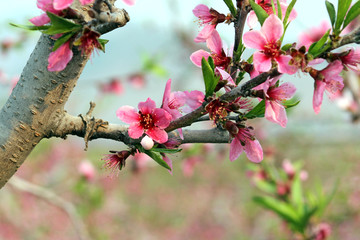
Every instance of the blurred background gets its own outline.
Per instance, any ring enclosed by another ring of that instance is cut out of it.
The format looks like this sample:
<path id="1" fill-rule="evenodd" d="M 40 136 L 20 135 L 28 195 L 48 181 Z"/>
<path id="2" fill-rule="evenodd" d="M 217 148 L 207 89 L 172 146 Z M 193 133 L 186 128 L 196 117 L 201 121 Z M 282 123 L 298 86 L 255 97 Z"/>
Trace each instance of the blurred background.
<path id="1" fill-rule="evenodd" d="M 84 142 L 76 137 L 69 137 L 66 141 L 57 139 L 43 140 L 16 174 L 17 180 L 6 185 L 0 192 L 0 239 L 78 239 L 79 234 L 97 239 L 292 239 L 283 222 L 272 213 L 261 208 L 252 201 L 253 196 L 263 194 L 256 188 L 249 172 L 252 164 L 243 155 L 233 163 L 228 160 L 228 145 L 185 145 L 182 152 L 171 156 L 174 171 L 172 175 L 151 160 L 139 155 L 128 160 L 126 168 L 116 175 L 104 169 L 101 159 L 110 150 L 121 150 L 126 147 L 117 142 L 100 139 L 89 143 L 89 151 L 84 152 Z M 205 44 L 196 44 L 193 40 L 200 29 L 191 10 L 199 3 L 206 4 L 224 14 L 230 12 L 222 1 L 200 1 L 158 0 L 155 7 L 153 1 L 138 0 L 132 8 L 118 1 L 117 6 L 127 10 L 132 20 L 125 26 L 102 37 L 111 40 L 106 46 L 106 55 L 101 52 L 93 54 L 66 106 L 69 113 L 76 115 L 87 112 L 90 100 L 97 103 L 93 116 L 115 123 L 121 123 L 116 117 L 115 112 L 120 106 L 127 105 L 135 106 L 150 97 L 160 105 L 166 82 L 170 77 L 173 81 L 172 90 L 203 90 L 202 71 L 191 63 L 189 56 L 198 49 L 206 49 Z M 360 170 L 359 125 L 352 123 L 350 114 L 339 104 L 324 97 L 324 102 L 320 113 L 316 116 L 312 108 L 313 80 L 300 72 L 294 76 L 281 78 L 283 82 L 292 81 L 298 89 L 297 96 L 301 101 L 299 105 L 288 112 L 288 124 L 286 129 L 264 120 L 250 121 L 265 152 L 265 163 L 280 169 L 284 160 L 301 163 L 309 177 L 303 183 L 305 191 L 312 191 L 315 183 L 321 185 L 325 192 L 330 192 L 338 180 L 336 194 L 319 222 L 325 221 L 332 227 L 332 234 L 329 239 L 358 239 L 360 219 L 360 178 L 357 174 Z M 8 3 L 0 12 L 0 100 L 1 106 L 5 103 L 14 83 L 19 76 L 41 34 L 12 28 L 8 23 L 28 24 L 27 20 L 42 13 L 36 6 L 36 1 L 20 0 Z M 303 0 L 294 5 L 299 17 L 290 25 L 284 43 L 296 42 L 300 34 L 328 19 L 324 1 Z M 231 47 L 233 39 L 233 25 L 220 24 L 217 28 L 226 46 Z"/>

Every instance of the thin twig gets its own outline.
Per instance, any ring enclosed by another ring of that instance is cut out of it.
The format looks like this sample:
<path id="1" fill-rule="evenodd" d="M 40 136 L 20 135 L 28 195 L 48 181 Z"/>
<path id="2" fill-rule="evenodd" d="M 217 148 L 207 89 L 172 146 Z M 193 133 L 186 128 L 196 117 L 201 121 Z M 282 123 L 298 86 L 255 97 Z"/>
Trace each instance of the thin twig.
<path id="1" fill-rule="evenodd" d="M 79 240 L 83 240 L 90 239 L 84 223 L 79 215 L 76 210 L 73 204 L 65 200 L 51 191 L 45 188 L 26 181 L 14 175 L 9 181 L 10 185 L 22 191 L 24 191 L 46 200 L 50 203 L 55 205 L 62 209 L 66 212 L 73 223 L 76 232 Z"/>

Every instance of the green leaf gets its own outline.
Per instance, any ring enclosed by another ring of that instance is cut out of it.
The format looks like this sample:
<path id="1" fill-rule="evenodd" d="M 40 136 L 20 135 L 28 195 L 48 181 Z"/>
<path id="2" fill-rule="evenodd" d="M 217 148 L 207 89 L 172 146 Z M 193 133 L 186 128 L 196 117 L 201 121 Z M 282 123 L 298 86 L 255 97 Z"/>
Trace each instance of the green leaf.
<path id="1" fill-rule="evenodd" d="M 338 8 L 334 31 L 334 34 L 338 35 L 341 32 L 340 29 L 343 22 L 346 14 L 351 4 L 352 0 L 338 0 Z"/>
<path id="2" fill-rule="evenodd" d="M 69 40 L 72 36 L 76 34 L 76 33 L 71 32 L 69 33 L 63 34 L 62 36 L 55 41 L 52 51 L 56 51 L 60 46 Z"/>
<path id="3" fill-rule="evenodd" d="M 334 28 L 334 26 L 336 18 L 336 14 L 334 5 L 330 2 L 326 0 L 325 2 L 326 6 L 331 22 L 332 27 Z"/>
<path id="4" fill-rule="evenodd" d="M 266 12 L 263 8 L 256 3 L 255 4 L 254 0 L 250 0 L 250 2 L 251 6 L 255 13 L 261 25 L 263 25 L 264 22 L 269 15 Z"/>
<path id="5" fill-rule="evenodd" d="M 276 10 L 274 2 L 274 0 L 271 0 L 271 4 L 272 8 L 274 14 L 276 14 Z M 280 19 L 281 19 L 281 18 L 280 17 Z"/>
<path id="6" fill-rule="evenodd" d="M 213 71 L 215 70 L 215 66 L 213 58 L 210 56 L 209 56 L 207 60 L 209 64 Z"/>
<path id="7" fill-rule="evenodd" d="M 46 30 L 51 27 L 47 25 L 41 26 L 29 25 L 25 25 L 10 23 L 10 25 L 16 27 L 21 28 L 27 30 L 35 31 L 40 30 L 40 31 L 42 30 Z"/>
<path id="8" fill-rule="evenodd" d="M 282 12 L 281 5 L 279 0 L 277 0 L 277 7 L 278 15 L 279 19 L 282 19 Z"/>
<path id="9" fill-rule="evenodd" d="M 162 153 L 170 153 L 168 154 L 176 153 L 182 151 L 182 149 L 174 149 L 158 148 L 152 148 L 151 151 Z"/>
<path id="10" fill-rule="evenodd" d="M 287 8 L 284 19 L 283 24 L 286 25 L 291 12 L 297 0 L 292 0 Z"/>
<path id="11" fill-rule="evenodd" d="M 277 190 L 277 188 L 275 184 L 268 181 L 260 180 L 256 180 L 255 183 L 256 187 L 263 191 L 264 192 L 271 194 L 275 194 Z"/>
<path id="12" fill-rule="evenodd" d="M 299 223 L 299 217 L 298 215 L 291 206 L 286 203 L 271 197 L 266 196 L 264 197 L 255 197 L 254 196 L 253 201 L 267 209 L 271 210 L 276 213 L 280 217 L 286 221 L 294 225 L 298 225 Z"/>
<path id="13" fill-rule="evenodd" d="M 163 160 L 160 154 L 147 150 L 144 150 L 145 155 L 146 154 L 154 160 L 160 165 L 165 168 L 169 170 L 171 170 L 171 169 L 167 163 Z"/>
<path id="14" fill-rule="evenodd" d="M 283 106 L 286 108 L 284 109 L 288 109 L 296 106 L 300 103 L 300 100 L 296 100 L 298 101 L 291 99 L 286 101 L 283 103 Z"/>
<path id="15" fill-rule="evenodd" d="M 102 49 L 99 49 L 105 53 L 105 45 L 110 41 L 106 39 L 100 39 L 99 37 L 98 41 L 102 47 Z"/>
<path id="16" fill-rule="evenodd" d="M 281 50 L 286 51 L 290 49 L 290 48 L 294 45 L 290 43 L 288 44 L 287 44 L 281 47 Z"/>
<path id="17" fill-rule="evenodd" d="M 244 116 L 249 119 L 264 117 L 265 111 L 265 101 L 263 100 L 258 104 L 250 111 Z"/>
<path id="18" fill-rule="evenodd" d="M 52 35 L 56 34 L 72 32 L 77 32 L 81 30 L 82 29 L 82 25 L 76 24 L 70 21 L 56 15 L 50 12 L 46 12 L 49 17 L 51 21 L 50 29 L 49 27 L 44 33 L 47 34 Z"/>
<path id="19" fill-rule="evenodd" d="M 303 210 L 304 206 L 302 189 L 301 182 L 299 175 L 297 173 L 293 181 L 291 189 L 291 200 L 297 211 L 299 215 L 303 215 Z"/>
<path id="20" fill-rule="evenodd" d="M 330 31 L 330 28 L 323 36 L 320 40 L 312 44 L 309 48 L 308 53 L 314 56 L 314 58 L 321 54 L 322 52 L 326 51 L 326 50 L 329 46 L 324 47 L 329 35 Z"/>
<path id="21" fill-rule="evenodd" d="M 216 76 L 215 78 L 214 72 L 211 67 L 208 61 L 203 57 L 201 62 L 202 66 L 202 70 L 205 86 L 205 96 L 208 97 L 212 95 L 214 91 L 219 79 Z"/>
<path id="22" fill-rule="evenodd" d="M 352 21 L 358 16 L 360 15 L 360 1 L 359 1 L 355 3 L 350 9 L 347 14 L 343 24 L 343 28 L 341 29 L 343 29 Z"/>
<path id="23" fill-rule="evenodd" d="M 232 1 L 233 0 L 223 0 L 224 2 L 228 7 L 232 15 L 235 17 L 237 16 L 237 10 L 234 5 Z"/>

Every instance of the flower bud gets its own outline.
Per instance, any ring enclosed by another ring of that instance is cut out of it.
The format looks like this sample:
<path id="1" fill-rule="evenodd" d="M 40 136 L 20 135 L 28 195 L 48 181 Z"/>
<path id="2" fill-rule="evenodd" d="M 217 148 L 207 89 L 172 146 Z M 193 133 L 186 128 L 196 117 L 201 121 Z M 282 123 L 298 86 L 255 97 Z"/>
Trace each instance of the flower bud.
<path id="1" fill-rule="evenodd" d="M 142 142 L 140 142 L 142 146 L 145 150 L 149 150 L 154 146 L 154 142 L 150 137 L 146 136 L 140 141 Z"/>

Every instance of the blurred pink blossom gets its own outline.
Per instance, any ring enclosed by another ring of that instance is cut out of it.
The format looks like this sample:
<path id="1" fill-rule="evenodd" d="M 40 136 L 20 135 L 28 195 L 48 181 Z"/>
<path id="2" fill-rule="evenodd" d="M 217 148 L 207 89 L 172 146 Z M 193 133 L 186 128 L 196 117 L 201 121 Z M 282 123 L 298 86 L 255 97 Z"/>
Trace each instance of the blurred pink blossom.
<path id="1" fill-rule="evenodd" d="M 305 46 L 307 50 L 308 50 L 312 43 L 316 42 L 321 39 L 322 36 L 330 29 L 331 29 L 331 25 L 326 21 L 322 21 L 319 27 L 313 27 L 307 30 L 300 34 L 299 38 L 298 47 Z"/>
<path id="2" fill-rule="evenodd" d="M 348 54 L 344 56 L 340 56 L 340 59 L 345 66 L 355 72 L 359 74 L 360 72 L 360 48 L 350 48 Z"/>
<path id="3" fill-rule="evenodd" d="M 128 80 L 131 85 L 135 88 L 139 89 L 144 88 L 145 84 L 145 78 L 143 74 L 137 73 L 139 74 L 134 74 L 129 77 Z"/>
<path id="4" fill-rule="evenodd" d="M 104 83 L 100 85 L 101 90 L 102 91 L 100 92 L 113 94 L 120 95 L 124 93 L 124 88 L 122 84 L 120 79 L 116 78 L 113 78 L 109 81 L 111 82 Z"/>
<path id="5" fill-rule="evenodd" d="M 315 233 L 315 240 L 327 240 L 331 233 L 331 226 L 329 224 L 325 223 L 320 223 L 320 224 L 316 226 Z"/>
<path id="6" fill-rule="evenodd" d="M 78 172 L 83 176 L 87 179 L 86 180 L 90 181 L 94 180 L 96 173 L 95 167 L 94 166 L 91 162 L 87 160 L 83 160 L 78 166 Z"/>

